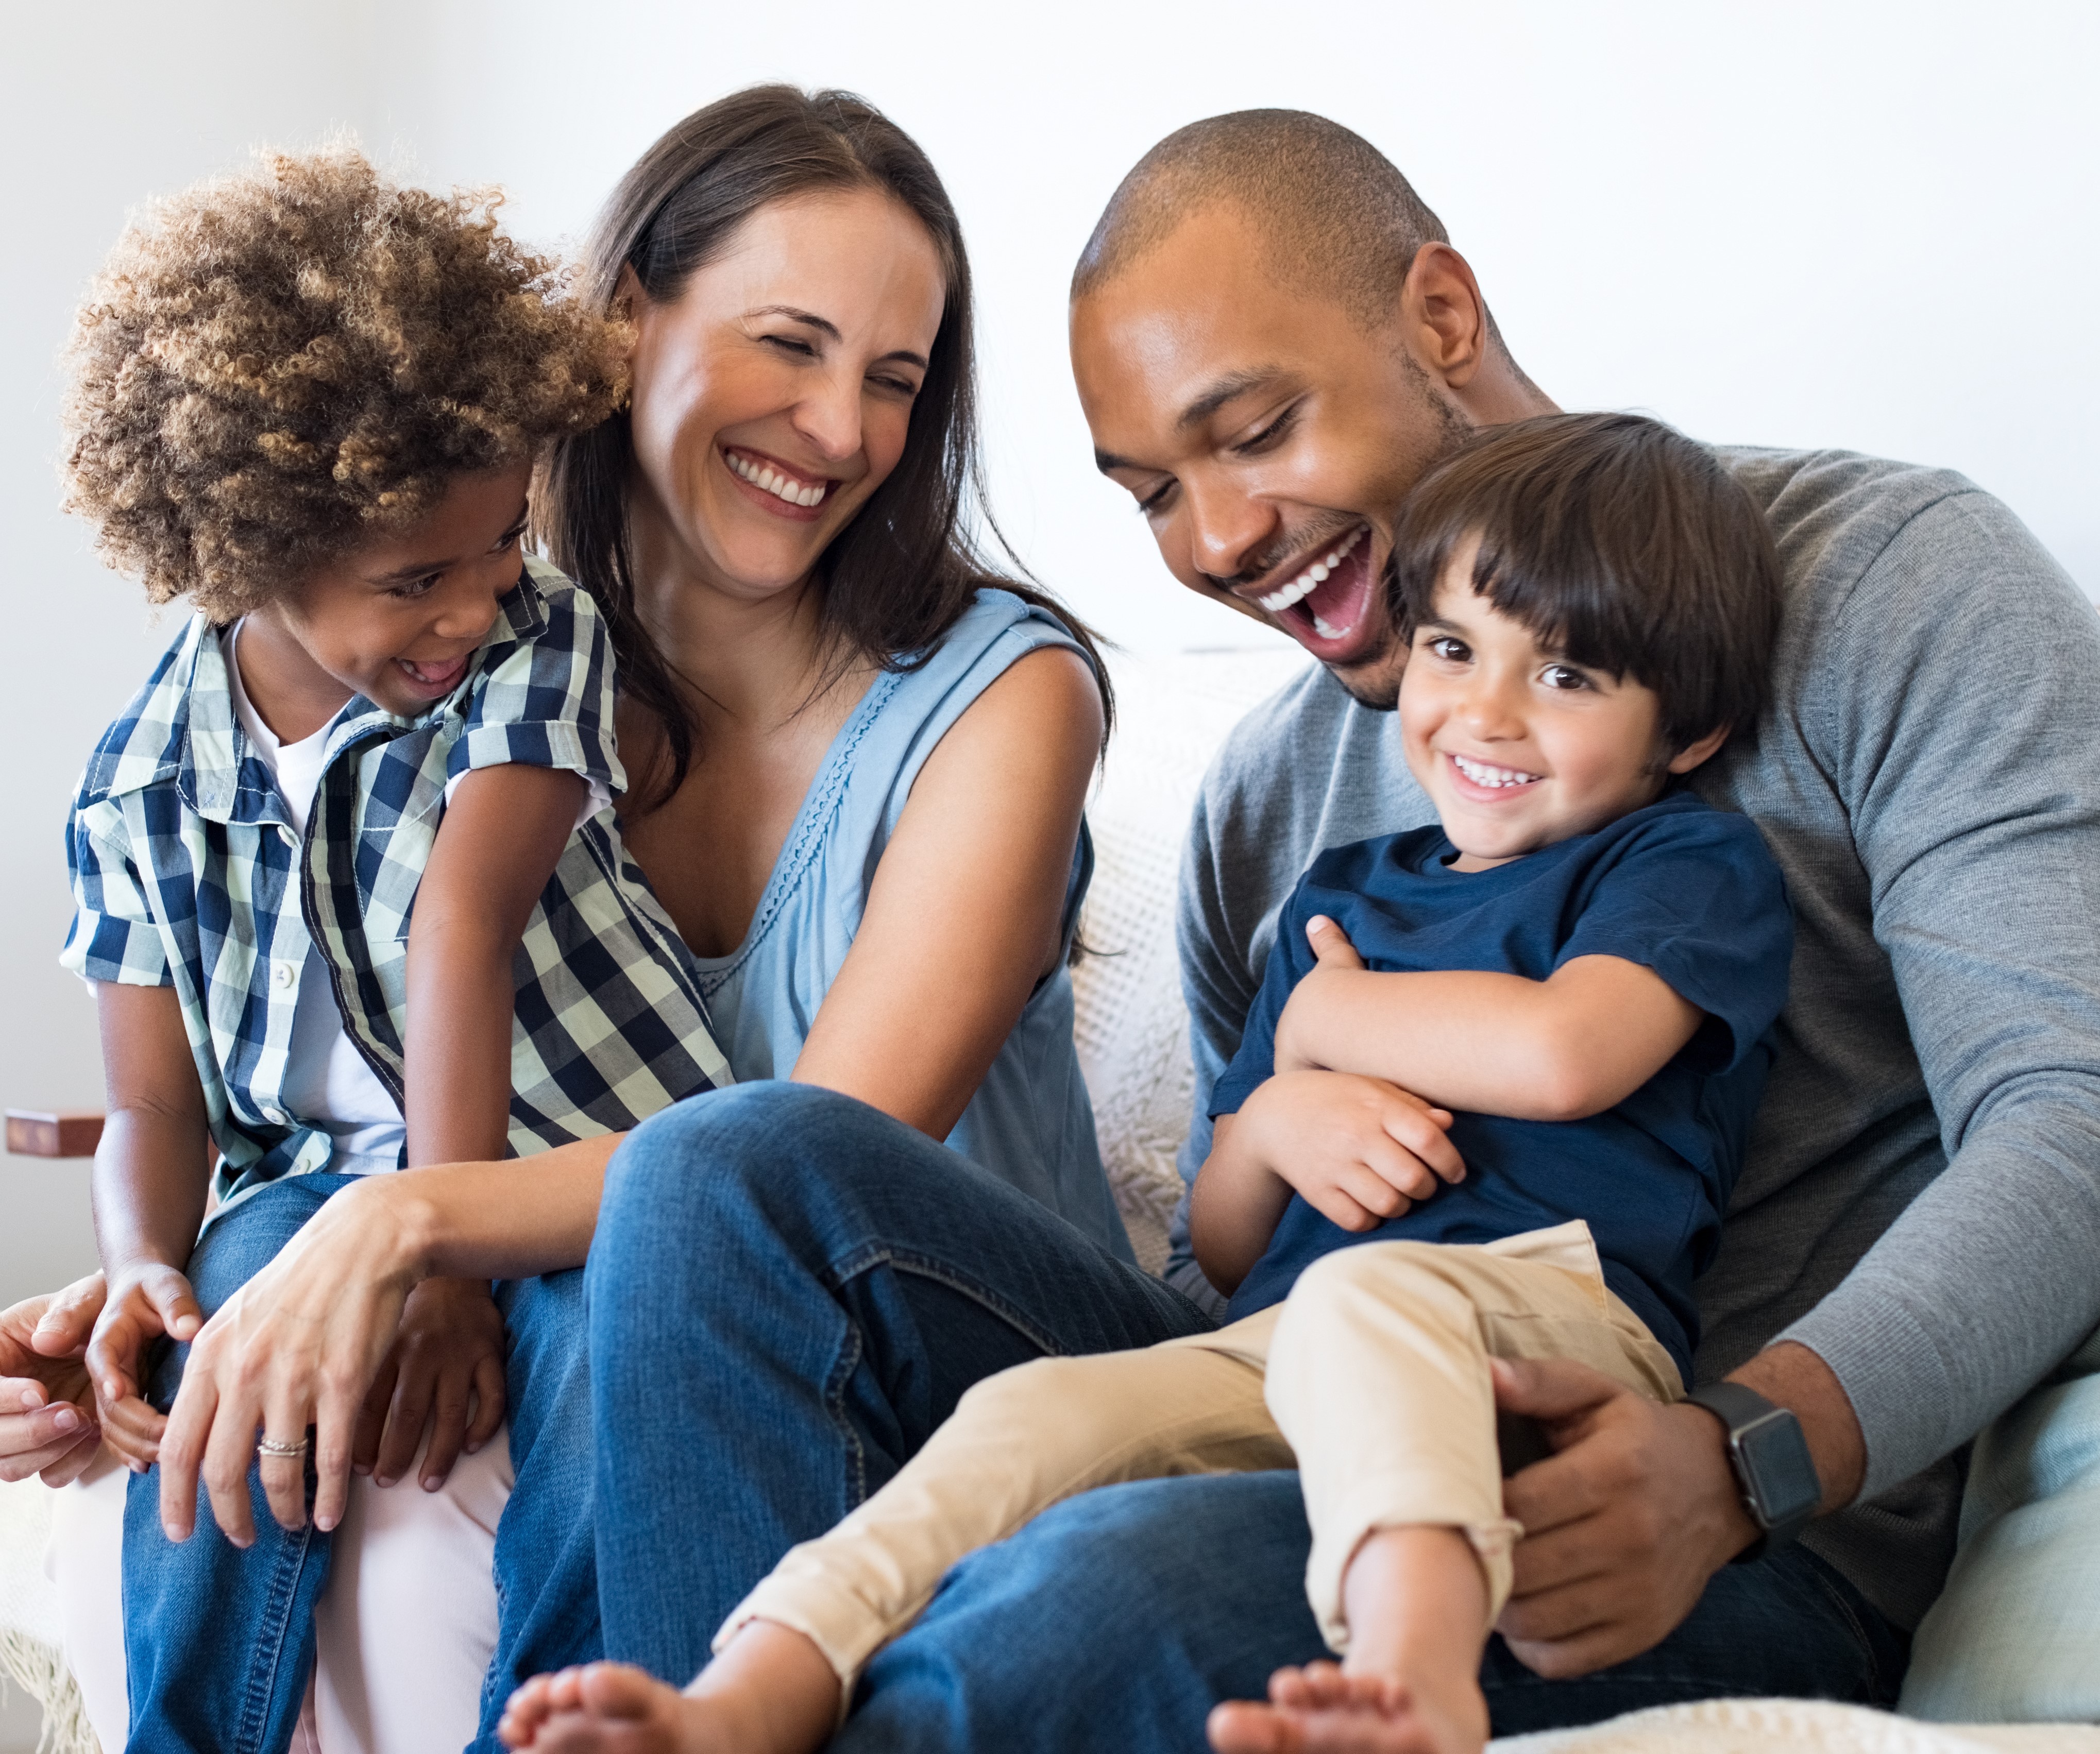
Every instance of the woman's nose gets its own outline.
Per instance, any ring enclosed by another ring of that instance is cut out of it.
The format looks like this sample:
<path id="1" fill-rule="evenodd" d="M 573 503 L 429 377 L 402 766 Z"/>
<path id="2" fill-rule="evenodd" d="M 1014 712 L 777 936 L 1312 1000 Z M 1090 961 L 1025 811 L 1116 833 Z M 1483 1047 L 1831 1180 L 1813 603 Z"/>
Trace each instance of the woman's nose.
<path id="1" fill-rule="evenodd" d="M 814 387 L 796 406 L 791 418 L 797 431 L 827 461 L 841 461 L 855 455 L 862 447 L 861 387 L 857 378 L 849 381 L 841 377 L 827 377 L 820 388 Z"/>

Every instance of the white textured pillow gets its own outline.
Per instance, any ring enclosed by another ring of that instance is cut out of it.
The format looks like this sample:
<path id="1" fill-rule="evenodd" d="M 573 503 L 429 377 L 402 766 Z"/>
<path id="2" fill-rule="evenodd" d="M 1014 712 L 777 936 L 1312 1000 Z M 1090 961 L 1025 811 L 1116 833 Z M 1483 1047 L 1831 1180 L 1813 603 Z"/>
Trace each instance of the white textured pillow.
<path id="1" fill-rule="evenodd" d="M 1110 1179 L 1140 1263 L 1157 1273 L 1166 1260 L 1166 1225 L 1181 1192 L 1175 1158 L 1187 1135 L 1193 1082 L 1173 930 L 1179 864 L 1198 785 L 1224 734 L 1251 708 L 1307 666 L 1303 653 L 1281 638 L 1260 647 L 1112 660 L 1118 725 L 1088 814 L 1098 862 L 1081 924 L 1088 953 L 1074 970 L 1075 1034 Z"/>

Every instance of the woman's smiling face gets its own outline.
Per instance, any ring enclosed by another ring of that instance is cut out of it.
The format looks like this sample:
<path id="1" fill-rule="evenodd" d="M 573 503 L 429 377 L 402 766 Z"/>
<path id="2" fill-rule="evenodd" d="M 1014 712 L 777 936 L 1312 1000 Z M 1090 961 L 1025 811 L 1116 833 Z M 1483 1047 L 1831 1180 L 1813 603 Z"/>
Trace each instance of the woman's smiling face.
<path id="1" fill-rule="evenodd" d="M 695 271 L 676 299 L 650 301 L 626 272 L 622 282 L 635 328 L 632 425 L 638 472 L 630 500 L 642 544 L 681 550 L 677 570 L 699 583 L 746 601 L 757 601 L 805 581 L 819 556 L 898 465 L 946 303 L 946 277 L 935 244 L 919 220 L 886 192 L 860 189 L 786 198 L 757 210 L 716 258 Z"/>

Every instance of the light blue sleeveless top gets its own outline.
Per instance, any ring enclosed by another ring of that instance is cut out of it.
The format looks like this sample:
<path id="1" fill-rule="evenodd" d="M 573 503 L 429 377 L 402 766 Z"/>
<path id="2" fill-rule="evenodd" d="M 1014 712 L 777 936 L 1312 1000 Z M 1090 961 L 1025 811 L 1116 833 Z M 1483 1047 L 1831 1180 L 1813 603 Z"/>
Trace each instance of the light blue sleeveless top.
<path id="1" fill-rule="evenodd" d="M 1017 659 L 1047 646 L 1084 653 L 1056 618 L 1003 590 L 983 588 L 933 654 L 916 670 L 878 674 L 827 751 L 777 861 L 743 943 L 726 957 L 695 959 L 718 1039 L 739 1082 L 789 1077 L 817 1012 L 856 938 L 876 867 L 925 759 L 964 711 Z M 1057 1212 L 1124 1260 L 1132 1252 L 1107 1183 L 1074 1042 L 1072 986 L 1063 960 L 1038 987 L 946 1144 Z M 1083 826 L 1063 914 L 1063 940 L 1068 950 L 1093 863 L 1091 844 Z"/>

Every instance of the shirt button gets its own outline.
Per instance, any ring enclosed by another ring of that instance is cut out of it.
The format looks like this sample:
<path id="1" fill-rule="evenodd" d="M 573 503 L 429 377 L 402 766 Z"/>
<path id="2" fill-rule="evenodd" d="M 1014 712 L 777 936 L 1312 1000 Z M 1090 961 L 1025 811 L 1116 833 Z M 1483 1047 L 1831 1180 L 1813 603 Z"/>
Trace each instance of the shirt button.
<path id="1" fill-rule="evenodd" d="M 280 959 L 273 962 L 271 967 L 271 983 L 279 991 L 287 991 L 297 985 L 299 972 L 298 964 L 289 960 Z"/>

